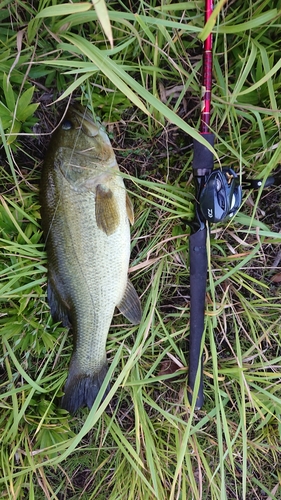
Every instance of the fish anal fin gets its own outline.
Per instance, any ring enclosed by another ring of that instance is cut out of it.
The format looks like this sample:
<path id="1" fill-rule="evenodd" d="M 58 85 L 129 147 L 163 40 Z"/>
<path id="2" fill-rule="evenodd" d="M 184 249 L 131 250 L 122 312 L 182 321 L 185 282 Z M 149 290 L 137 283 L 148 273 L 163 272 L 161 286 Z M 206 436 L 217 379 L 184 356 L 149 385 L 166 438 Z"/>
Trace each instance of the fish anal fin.
<path id="1" fill-rule="evenodd" d="M 71 328 L 72 324 L 70 318 L 70 308 L 67 302 L 63 298 L 59 291 L 60 287 L 58 281 L 59 280 L 54 279 L 54 274 L 49 273 L 47 289 L 47 298 L 53 320 L 57 322 L 61 322 L 64 327 Z"/>
<path id="2" fill-rule="evenodd" d="M 132 226 L 134 223 L 134 213 L 133 204 L 127 192 L 126 193 L 126 210 L 128 218 Z"/>
<path id="3" fill-rule="evenodd" d="M 140 300 L 135 289 L 130 281 L 128 280 L 125 292 L 120 304 L 117 306 L 120 311 L 132 324 L 136 325 L 140 323 L 142 314 L 141 305 Z"/>
<path id="4" fill-rule="evenodd" d="M 109 236 L 115 232 L 120 222 L 120 219 L 117 202 L 112 191 L 102 184 L 98 184 L 96 188 L 95 209 L 96 219 L 98 228 L 102 230 Z"/>

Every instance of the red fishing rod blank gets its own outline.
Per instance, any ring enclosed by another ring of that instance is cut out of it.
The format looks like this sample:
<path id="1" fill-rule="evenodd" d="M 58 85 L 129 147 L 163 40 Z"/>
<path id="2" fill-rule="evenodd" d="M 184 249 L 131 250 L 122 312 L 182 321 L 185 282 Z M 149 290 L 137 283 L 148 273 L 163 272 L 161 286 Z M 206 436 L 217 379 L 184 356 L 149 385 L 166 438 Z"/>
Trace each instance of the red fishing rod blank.
<path id="1" fill-rule="evenodd" d="M 202 99 L 202 103 L 200 125 L 200 130 L 201 134 L 209 133 L 209 129 L 211 112 L 211 103 L 212 81 L 212 34 L 210 33 L 206 39 L 204 43 L 203 60 L 202 83 L 202 88 L 203 92 Z M 209 19 L 213 10 L 213 5 L 212 0 L 206 0 L 205 9 L 205 24 Z"/>

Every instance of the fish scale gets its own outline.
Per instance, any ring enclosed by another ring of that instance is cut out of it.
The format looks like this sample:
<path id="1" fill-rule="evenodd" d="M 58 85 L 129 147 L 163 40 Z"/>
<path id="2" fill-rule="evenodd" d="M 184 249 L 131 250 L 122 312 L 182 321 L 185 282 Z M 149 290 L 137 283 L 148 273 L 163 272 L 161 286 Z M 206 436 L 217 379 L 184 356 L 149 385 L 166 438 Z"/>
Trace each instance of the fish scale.
<path id="1" fill-rule="evenodd" d="M 130 253 L 130 235 L 129 220 L 133 220 L 132 206 L 129 200 L 108 137 L 96 122 L 80 108 L 72 108 L 67 114 L 64 121 L 52 139 L 42 172 L 40 190 L 42 222 L 43 231 L 45 236 L 48 261 L 48 299 L 53 317 L 72 329 L 74 340 L 74 347 L 61 406 L 73 413 L 80 407 L 86 405 L 90 408 L 96 397 L 107 371 L 106 342 L 114 311 L 116 306 L 133 324 L 139 323 L 141 316 L 141 306 L 137 295 L 132 285 L 127 279 Z"/>

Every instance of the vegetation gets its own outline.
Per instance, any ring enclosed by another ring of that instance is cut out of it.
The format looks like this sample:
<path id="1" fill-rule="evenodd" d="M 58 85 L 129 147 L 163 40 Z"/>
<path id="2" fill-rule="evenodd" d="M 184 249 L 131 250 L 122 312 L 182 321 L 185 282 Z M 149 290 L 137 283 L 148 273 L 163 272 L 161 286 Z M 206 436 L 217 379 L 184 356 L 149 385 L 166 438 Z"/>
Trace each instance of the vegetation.
<path id="1" fill-rule="evenodd" d="M 280 186 L 261 192 L 244 191 L 243 206 L 233 221 L 211 227 L 209 246 L 209 281 L 204 354 L 205 406 L 197 413 L 190 407 L 187 395 L 187 363 L 189 324 L 188 224 L 194 216 L 194 189 L 192 183 L 192 137 L 198 137 L 202 40 L 210 28 L 214 35 L 214 71 L 212 129 L 216 136 L 216 163 L 233 168 L 242 176 L 264 179 L 278 168 L 281 156 L 280 127 L 281 90 L 280 9 L 274 0 L 218 1 L 216 21 L 204 28 L 203 1 L 173 2 L 115 0 L 108 3 L 108 20 L 103 10 L 104 2 L 82 2 L 3 0 L 0 4 L 0 116 L 1 150 L 0 261 L 1 339 L 0 390 L 0 497 L 4 499 L 187 500 L 281 499 L 281 423 L 280 236 L 281 227 Z M 46 300 L 46 259 L 41 231 L 38 186 L 41 164 L 51 133 L 71 98 L 84 104 L 105 124 L 110 134 L 135 207 L 136 222 L 132 229 L 131 278 L 141 297 L 143 306 L 143 321 L 139 327 L 131 327 L 117 313 L 108 337 L 111 389 L 104 402 L 97 401 L 91 411 L 83 409 L 73 418 L 59 406 L 73 343 L 65 328 L 52 322 Z"/>

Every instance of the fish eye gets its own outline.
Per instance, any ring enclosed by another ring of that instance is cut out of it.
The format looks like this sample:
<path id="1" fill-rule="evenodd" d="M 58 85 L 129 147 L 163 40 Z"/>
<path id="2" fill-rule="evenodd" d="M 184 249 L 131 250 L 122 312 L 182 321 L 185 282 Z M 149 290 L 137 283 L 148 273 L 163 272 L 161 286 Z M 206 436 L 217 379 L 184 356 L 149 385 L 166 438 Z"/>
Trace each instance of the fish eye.
<path id="1" fill-rule="evenodd" d="M 65 119 L 62 123 L 62 129 L 65 130 L 69 130 L 73 128 L 73 125 L 71 121 L 67 119 Z"/>

